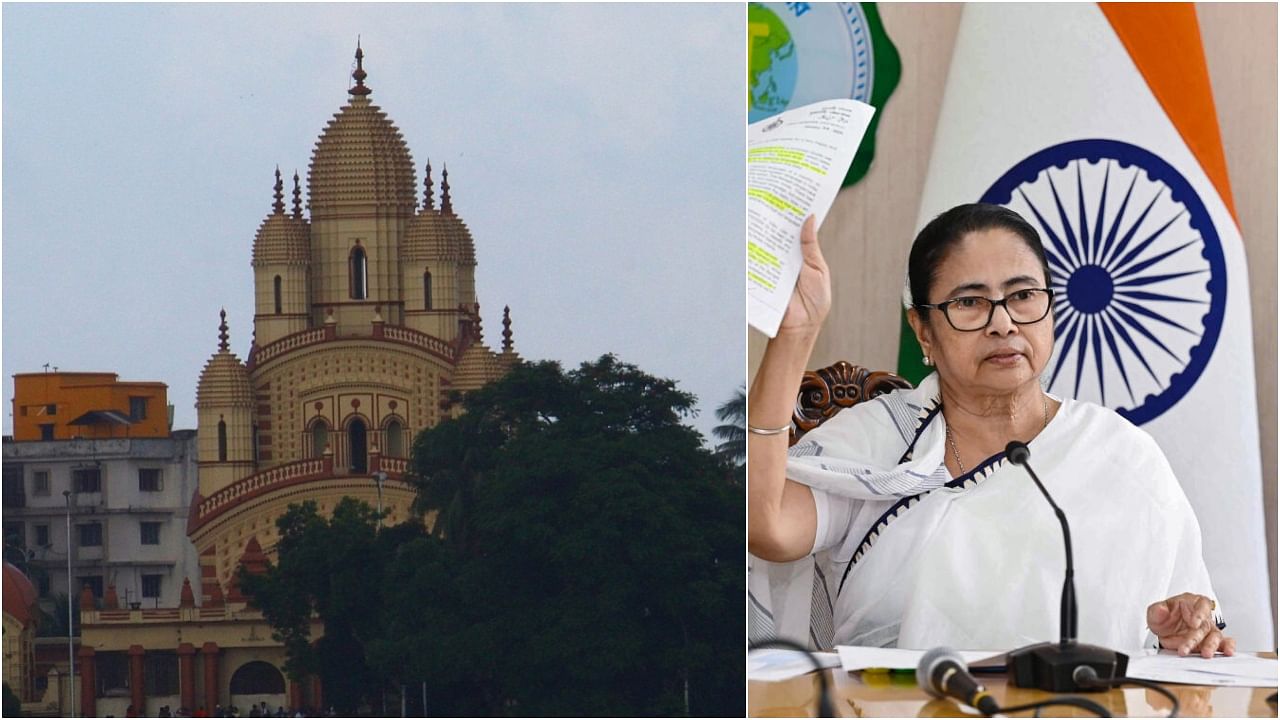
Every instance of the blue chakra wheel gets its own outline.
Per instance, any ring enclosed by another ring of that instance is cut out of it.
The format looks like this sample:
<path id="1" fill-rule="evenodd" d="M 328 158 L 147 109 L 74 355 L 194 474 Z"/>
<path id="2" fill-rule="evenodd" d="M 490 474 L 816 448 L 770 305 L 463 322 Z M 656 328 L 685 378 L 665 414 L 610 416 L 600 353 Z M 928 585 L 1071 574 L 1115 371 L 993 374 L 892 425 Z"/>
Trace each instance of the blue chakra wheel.
<path id="1" fill-rule="evenodd" d="M 1104 404 L 1139 426 L 1159 416 L 1183 398 L 1204 371 L 1220 334 L 1225 310 L 1227 279 L 1222 244 L 1204 204 L 1186 179 L 1159 156 L 1134 145 L 1111 140 L 1093 139 L 1068 142 L 1044 149 L 1017 163 L 991 186 L 980 200 L 1014 209 L 1038 229 L 1048 257 L 1055 294 L 1055 351 L 1043 373 L 1049 392 Z"/>

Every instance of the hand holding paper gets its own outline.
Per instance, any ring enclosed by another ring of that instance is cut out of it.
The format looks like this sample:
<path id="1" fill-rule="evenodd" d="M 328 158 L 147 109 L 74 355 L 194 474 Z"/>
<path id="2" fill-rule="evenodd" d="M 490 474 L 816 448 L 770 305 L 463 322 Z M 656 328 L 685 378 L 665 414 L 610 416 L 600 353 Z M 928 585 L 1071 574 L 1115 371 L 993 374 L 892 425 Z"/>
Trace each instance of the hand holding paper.
<path id="1" fill-rule="evenodd" d="M 777 334 L 805 260 L 801 249 L 800 232 L 805 219 L 813 215 L 815 235 L 840 188 L 841 183 L 873 115 L 875 108 L 855 100 L 841 99 L 811 104 L 750 125 L 748 157 L 748 319 L 751 325 L 773 338 Z M 821 310 L 818 325 L 830 304 L 829 280 L 824 302 L 804 309 Z M 796 318 L 803 325 L 815 319 L 806 315 Z M 810 294 L 810 300 L 821 300 L 820 294 Z M 825 281 L 825 262 L 820 265 Z"/>

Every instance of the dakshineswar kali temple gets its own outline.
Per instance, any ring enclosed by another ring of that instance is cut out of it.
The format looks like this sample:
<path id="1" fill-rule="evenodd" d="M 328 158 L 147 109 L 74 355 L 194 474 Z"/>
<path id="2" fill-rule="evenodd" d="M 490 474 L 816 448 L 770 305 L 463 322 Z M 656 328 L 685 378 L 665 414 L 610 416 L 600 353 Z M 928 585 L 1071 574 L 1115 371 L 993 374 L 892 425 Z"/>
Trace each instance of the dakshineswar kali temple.
<path id="1" fill-rule="evenodd" d="M 323 689 L 315 677 L 296 684 L 283 675 L 284 651 L 236 585 L 240 565 L 259 572 L 274 555 L 277 520 L 291 503 L 312 500 L 328 513 L 344 495 L 385 507 L 390 525 L 408 519 L 415 491 L 403 480 L 413 435 L 460 411 L 448 401 L 449 390 L 469 391 L 503 375 L 519 358 L 512 346 L 509 313 L 504 310 L 502 351 L 497 353 L 484 344 L 474 283 L 475 249 L 468 227 L 453 209 L 446 168 L 437 207 L 429 161 L 425 167 L 424 199 L 419 204 L 414 161 L 398 128 L 371 99 L 359 48 L 349 100 L 328 123 L 315 145 L 307 174 L 307 214 L 298 177 L 293 175 L 292 208 L 286 208 L 284 185 L 277 168 L 273 207 L 257 231 L 252 252 L 255 292 L 254 339 L 245 362 L 233 353 L 223 311 L 218 348 L 201 373 L 197 391 L 198 491 L 191 503 L 187 533 L 200 558 L 200 576 L 184 583 L 178 608 L 120 609 L 109 593 L 98 610 L 91 594 L 81 594 L 83 636 L 76 671 L 83 674 L 79 704 L 83 715 L 124 715 L 129 707 L 153 717 L 165 704 L 172 710 L 238 706 L 244 715 L 252 703 L 323 708 Z M 376 479 L 385 473 L 380 495 Z M 312 637 L 324 632 L 317 621 Z"/>

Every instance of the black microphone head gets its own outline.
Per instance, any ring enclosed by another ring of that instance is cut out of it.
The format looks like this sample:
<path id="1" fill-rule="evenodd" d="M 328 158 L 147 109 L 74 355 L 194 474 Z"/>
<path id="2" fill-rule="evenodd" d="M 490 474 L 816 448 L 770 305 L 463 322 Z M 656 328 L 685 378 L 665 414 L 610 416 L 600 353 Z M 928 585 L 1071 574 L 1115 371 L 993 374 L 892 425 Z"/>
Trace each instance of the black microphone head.
<path id="1" fill-rule="evenodd" d="M 963 657 L 953 649 L 945 646 L 940 646 L 929 650 L 921 658 L 918 664 L 916 674 L 917 683 L 921 689 L 933 697 L 938 698 L 946 697 L 934 684 L 934 672 L 937 667 L 944 662 L 950 661 L 963 668 L 967 667 Z"/>
<path id="2" fill-rule="evenodd" d="M 1008 443 L 1006 447 L 1006 455 L 1010 461 L 1016 464 L 1021 465 L 1025 464 L 1029 457 L 1030 452 L 1026 443 L 1015 440 Z"/>

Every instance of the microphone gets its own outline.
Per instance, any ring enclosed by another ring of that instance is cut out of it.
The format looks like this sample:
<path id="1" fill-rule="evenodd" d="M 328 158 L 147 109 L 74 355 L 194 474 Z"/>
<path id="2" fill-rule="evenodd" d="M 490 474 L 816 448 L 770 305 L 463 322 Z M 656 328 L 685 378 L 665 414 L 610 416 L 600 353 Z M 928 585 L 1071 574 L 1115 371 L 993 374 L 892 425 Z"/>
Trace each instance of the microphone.
<path id="1" fill-rule="evenodd" d="M 917 684 L 932 697 L 954 699 L 976 708 L 989 718 L 1000 712 L 999 704 L 969 672 L 963 658 L 949 647 L 938 647 L 928 651 L 919 661 L 916 673 Z"/>
<path id="2" fill-rule="evenodd" d="M 1026 444 L 1015 440 L 1006 445 L 1006 455 L 1011 462 L 1024 468 L 1052 508 L 1062 528 L 1066 558 L 1066 568 L 1060 608 L 1060 639 L 1058 643 L 1043 643 L 1027 646 L 1011 652 L 1008 657 L 1008 669 L 1014 684 L 1020 687 L 1032 687 L 1053 692 L 1067 692 L 1083 690 L 1101 690 L 1108 686 L 1081 682 L 1082 675 L 1075 673 L 1081 666 L 1091 667 L 1097 678 L 1107 680 L 1125 675 L 1128 659 L 1126 655 L 1099 646 L 1077 643 L 1076 638 L 1078 613 L 1074 585 L 1074 567 L 1069 525 L 1065 514 L 1053 500 L 1029 463 L 1030 450 Z"/>

